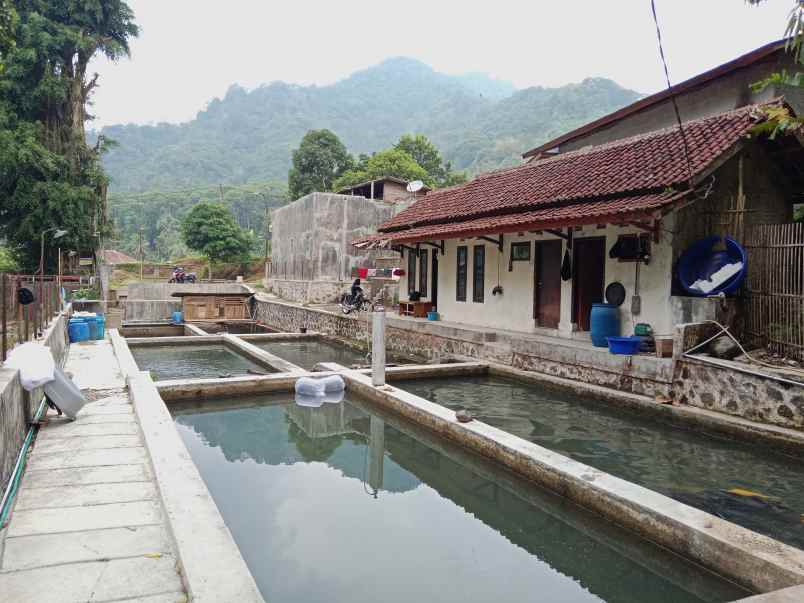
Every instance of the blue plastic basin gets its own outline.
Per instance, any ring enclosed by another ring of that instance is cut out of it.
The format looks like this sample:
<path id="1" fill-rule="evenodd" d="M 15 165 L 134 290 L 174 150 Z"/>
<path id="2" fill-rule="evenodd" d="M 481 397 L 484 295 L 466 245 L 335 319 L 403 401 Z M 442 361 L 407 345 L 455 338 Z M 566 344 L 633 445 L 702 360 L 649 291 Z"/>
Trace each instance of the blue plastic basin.
<path id="1" fill-rule="evenodd" d="M 679 282 L 690 295 L 701 296 L 733 293 L 740 287 L 747 273 L 747 255 L 744 248 L 733 239 L 726 237 L 723 241 L 724 249 L 715 252 L 714 248 L 722 242 L 720 236 L 713 236 L 698 241 L 691 245 L 682 255 L 679 259 L 676 270 Z M 714 273 L 727 264 L 731 264 L 742 261 L 743 268 L 738 272 L 707 294 L 691 287 L 698 280 L 709 280 Z"/>
<path id="2" fill-rule="evenodd" d="M 630 336 L 622 337 L 618 336 L 616 337 L 607 337 L 608 344 L 610 353 L 624 355 L 634 355 L 639 352 L 641 337 L 637 336 Z"/>

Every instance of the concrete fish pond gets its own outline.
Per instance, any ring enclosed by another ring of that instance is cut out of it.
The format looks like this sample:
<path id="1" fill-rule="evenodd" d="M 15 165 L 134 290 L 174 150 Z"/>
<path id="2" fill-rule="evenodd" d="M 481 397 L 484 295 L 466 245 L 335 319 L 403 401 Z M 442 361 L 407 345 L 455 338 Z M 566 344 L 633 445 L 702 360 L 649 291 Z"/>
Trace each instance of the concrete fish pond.
<path id="1" fill-rule="evenodd" d="M 259 348 L 308 370 L 312 370 L 316 365 L 322 362 L 334 362 L 347 367 L 355 365 L 366 366 L 370 364 L 365 353 L 348 346 L 342 344 L 321 339 L 309 339 L 311 340 L 267 342 L 252 342 Z"/>
<path id="2" fill-rule="evenodd" d="M 505 471 L 501 466 L 476 456 L 347 392 L 347 400 L 314 408 L 295 405 L 292 393 L 170 403 L 175 423 L 266 601 L 440 601 L 539 600 L 574 602 L 642 602 L 648 592 L 652 603 L 696 601 L 731 601 L 747 595 L 741 588 L 572 504 Z"/>
<path id="3" fill-rule="evenodd" d="M 154 380 L 163 380 L 197 378 L 213 378 L 252 374 L 265 374 L 275 371 L 271 367 L 260 364 L 222 343 L 203 343 L 195 345 L 164 345 L 137 347 L 130 347 L 138 367 L 142 370 L 151 372 Z"/>
<path id="4" fill-rule="evenodd" d="M 603 471 L 648 488 L 742 526 L 804 550 L 804 461 L 769 451 L 761 445 L 738 442 L 672 426 L 599 401 L 500 376 L 470 376 L 393 381 L 395 386 L 454 410 L 465 409 L 479 420 Z"/>

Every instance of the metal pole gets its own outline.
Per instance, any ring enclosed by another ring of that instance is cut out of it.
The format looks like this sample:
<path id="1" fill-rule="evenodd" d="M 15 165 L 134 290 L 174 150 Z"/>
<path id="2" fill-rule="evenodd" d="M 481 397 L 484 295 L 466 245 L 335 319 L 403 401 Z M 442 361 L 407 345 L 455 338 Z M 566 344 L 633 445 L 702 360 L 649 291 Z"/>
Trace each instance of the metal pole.
<path id="1" fill-rule="evenodd" d="M 143 264 L 144 260 L 142 240 L 142 228 L 140 228 L 139 233 L 139 244 L 140 266 L 140 282 L 143 282 Z"/>
<path id="2" fill-rule="evenodd" d="M 6 273 L 2 273 L 0 285 L 0 294 L 2 298 L 1 318 L 2 324 L 2 355 L 1 359 L 4 363 L 7 357 L 7 351 L 8 347 L 7 338 L 7 277 Z"/>
<path id="3" fill-rule="evenodd" d="M 29 341 L 30 337 L 29 325 L 30 321 L 30 304 L 27 306 L 21 306 L 24 319 L 24 323 L 25 341 Z"/>
<path id="4" fill-rule="evenodd" d="M 383 309 L 373 312 L 372 337 L 372 385 L 379 387 L 385 385 L 385 368 L 386 360 L 385 337 L 385 311 Z"/>

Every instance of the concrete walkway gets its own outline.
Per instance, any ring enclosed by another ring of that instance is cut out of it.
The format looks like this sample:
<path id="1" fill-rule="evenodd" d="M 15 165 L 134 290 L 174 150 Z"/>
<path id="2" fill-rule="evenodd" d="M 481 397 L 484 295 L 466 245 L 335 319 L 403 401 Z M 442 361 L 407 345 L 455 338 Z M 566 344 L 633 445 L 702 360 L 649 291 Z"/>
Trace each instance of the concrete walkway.
<path id="1" fill-rule="evenodd" d="M 187 600 L 144 441 L 110 342 L 106 341 L 72 344 L 66 368 L 90 400 L 75 422 L 60 420 L 50 411 L 51 422 L 40 430 L 28 463 L 11 520 L 0 542 L 0 600 L 20 602 L 137 601 L 143 603 L 183 602 Z"/>

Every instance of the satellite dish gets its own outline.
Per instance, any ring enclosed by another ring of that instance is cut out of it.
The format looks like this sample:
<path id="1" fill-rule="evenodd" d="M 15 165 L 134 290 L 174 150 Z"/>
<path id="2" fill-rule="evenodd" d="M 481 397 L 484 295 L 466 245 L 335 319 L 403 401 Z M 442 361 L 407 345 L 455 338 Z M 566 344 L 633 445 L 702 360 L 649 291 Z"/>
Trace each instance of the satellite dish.
<path id="1" fill-rule="evenodd" d="M 406 188 L 409 193 L 414 193 L 420 191 L 424 187 L 424 183 L 420 180 L 416 180 L 408 183 Z"/>

